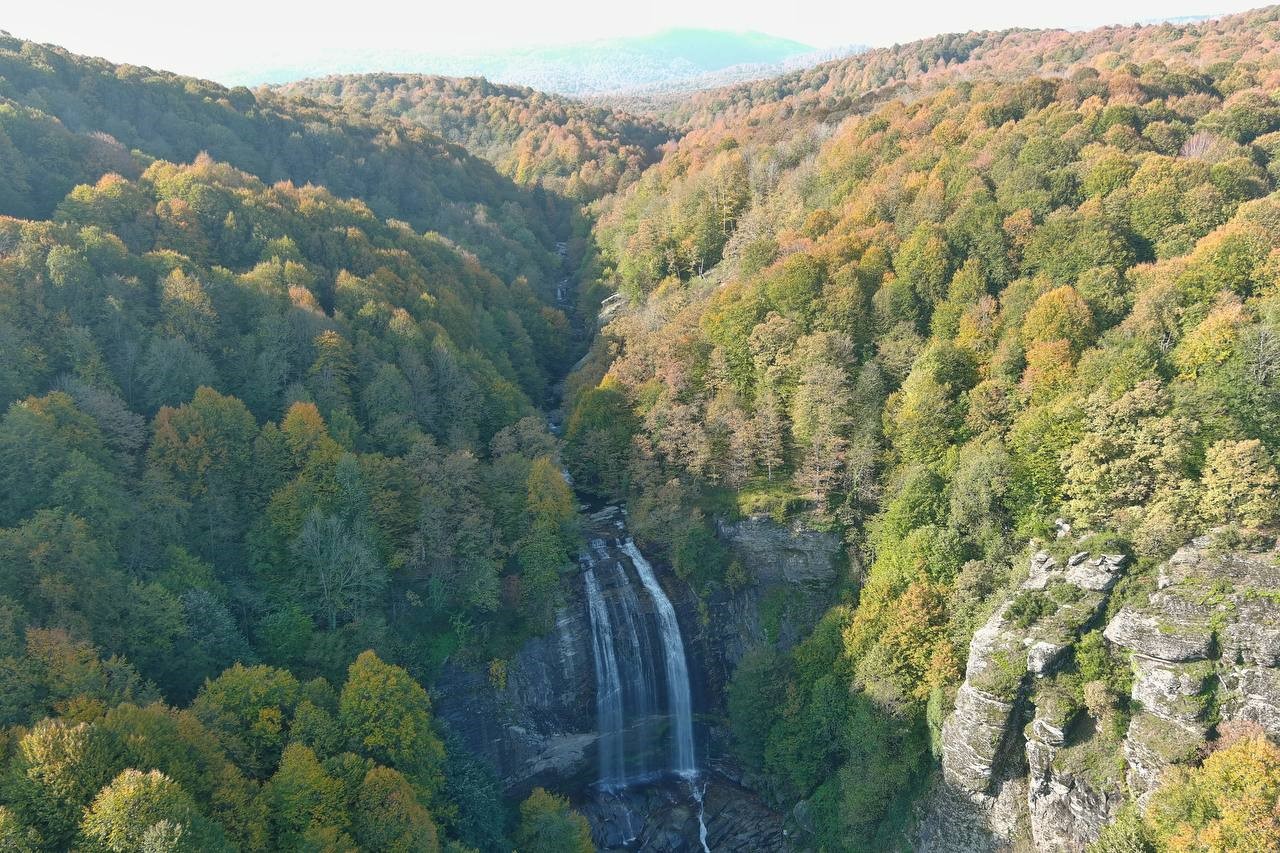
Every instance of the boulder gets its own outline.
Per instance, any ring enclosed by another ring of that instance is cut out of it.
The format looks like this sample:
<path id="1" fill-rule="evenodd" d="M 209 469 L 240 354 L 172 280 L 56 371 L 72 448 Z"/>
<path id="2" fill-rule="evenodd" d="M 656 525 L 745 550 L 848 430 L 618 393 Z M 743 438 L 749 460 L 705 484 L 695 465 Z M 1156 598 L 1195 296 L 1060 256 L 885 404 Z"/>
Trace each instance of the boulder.
<path id="1" fill-rule="evenodd" d="M 1102 592 L 1109 591 L 1119 579 L 1127 561 L 1125 555 L 1102 555 L 1094 559 L 1088 559 L 1087 551 L 1072 557 L 1065 574 L 1066 581 L 1081 589 Z"/>

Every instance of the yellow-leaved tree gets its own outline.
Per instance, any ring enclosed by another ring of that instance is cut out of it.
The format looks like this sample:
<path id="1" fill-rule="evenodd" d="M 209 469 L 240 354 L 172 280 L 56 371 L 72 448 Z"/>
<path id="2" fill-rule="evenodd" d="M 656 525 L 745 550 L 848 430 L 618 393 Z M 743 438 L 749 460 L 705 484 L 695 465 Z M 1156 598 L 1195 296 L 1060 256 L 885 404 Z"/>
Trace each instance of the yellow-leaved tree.
<path id="1" fill-rule="evenodd" d="M 1225 724 L 1219 747 L 1197 768 L 1175 768 L 1169 772 L 1141 815 L 1129 808 L 1090 846 L 1090 853 L 1137 853 L 1141 851 L 1177 853 L 1257 853 L 1280 850 L 1280 748 L 1263 734 L 1261 728 L 1253 724 Z"/>

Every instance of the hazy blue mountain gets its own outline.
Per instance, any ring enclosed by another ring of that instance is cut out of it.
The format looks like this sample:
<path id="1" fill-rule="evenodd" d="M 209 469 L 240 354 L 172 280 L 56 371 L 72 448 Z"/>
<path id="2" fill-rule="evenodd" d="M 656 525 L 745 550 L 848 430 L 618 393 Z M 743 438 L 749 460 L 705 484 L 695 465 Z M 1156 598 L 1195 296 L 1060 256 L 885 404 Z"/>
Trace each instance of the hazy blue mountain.
<path id="1" fill-rule="evenodd" d="M 518 49 L 491 53 L 445 54 L 376 50 L 330 52 L 313 58 L 277 66 L 248 66 L 223 82 L 234 84 L 282 83 L 314 76 L 382 71 L 484 77 L 495 82 L 520 84 L 555 93 L 581 95 L 671 85 L 743 65 L 763 69 L 815 52 L 810 45 L 755 32 L 740 33 L 699 29 L 672 29 L 645 36 L 608 39 L 557 46 Z"/>

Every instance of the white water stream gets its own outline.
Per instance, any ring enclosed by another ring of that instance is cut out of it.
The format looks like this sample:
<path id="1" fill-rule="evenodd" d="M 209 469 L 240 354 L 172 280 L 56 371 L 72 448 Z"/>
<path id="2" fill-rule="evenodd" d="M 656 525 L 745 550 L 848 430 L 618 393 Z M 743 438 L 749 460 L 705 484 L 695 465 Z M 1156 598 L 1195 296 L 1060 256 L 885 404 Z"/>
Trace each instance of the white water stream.
<path id="1" fill-rule="evenodd" d="M 704 809 L 705 781 L 700 778 L 697 764 L 689 667 L 675 608 L 657 580 L 652 566 L 629 537 L 608 543 L 596 538 L 583 558 L 586 569 L 583 574 L 592 635 L 599 743 L 599 788 L 619 794 L 629 786 L 650 781 L 667 772 L 685 781 L 697 807 L 700 846 L 709 853 Z"/>

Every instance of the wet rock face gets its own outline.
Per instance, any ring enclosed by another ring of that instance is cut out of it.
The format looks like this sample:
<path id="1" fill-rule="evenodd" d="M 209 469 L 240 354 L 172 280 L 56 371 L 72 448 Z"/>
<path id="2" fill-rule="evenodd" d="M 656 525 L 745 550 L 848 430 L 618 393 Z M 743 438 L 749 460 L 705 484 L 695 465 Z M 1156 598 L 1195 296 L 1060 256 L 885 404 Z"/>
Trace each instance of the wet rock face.
<path id="1" fill-rule="evenodd" d="M 598 775 L 596 693 L 591 625 L 581 577 L 567 584 L 567 600 L 549 634 L 527 640 L 506 666 L 505 684 L 494 684 L 485 673 L 452 664 L 446 666 L 433 691 L 438 717 L 470 750 L 490 762 L 507 793 L 519 797 L 536 785 L 575 795 L 596 781 Z M 618 507 L 609 507 L 587 518 L 584 531 L 588 547 L 596 560 L 618 559 L 618 538 L 625 533 L 624 515 Z"/>
<path id="2" fill-rule="evenodd" d="M 600 851 L 645 851 L 649 853 L 684 853 L 703 850 L 699 838 L 698 808 L 685 781 L 672 779 L 656 785 L 614 793 L 598 793 L 578 806 L 592 825 L 594 843 Z M 755 794 L 717 777 L 711 777 L 703 793 L 703 816 L 707 831 L 707 846 L 718 853 L 771 853 L 788 849 L 780 816 L 765 806 Z"/>
<path id="3" fill-rule="evenodd" d="M 590 644 L 590 628 L 580 601 L 576 599 L 558 613 L 555 628 L 550 634 L 526 642 L 508 666 L 505 687 L 493 684 L 486 674 L 448 664 L 433 690 L 437 716 L 469 749 L 493 765 L 505 789 L 516 793 L 542 784 L 560 788 L 590 780 L 594 767 L 595 728 L 593 675 Z"/>

